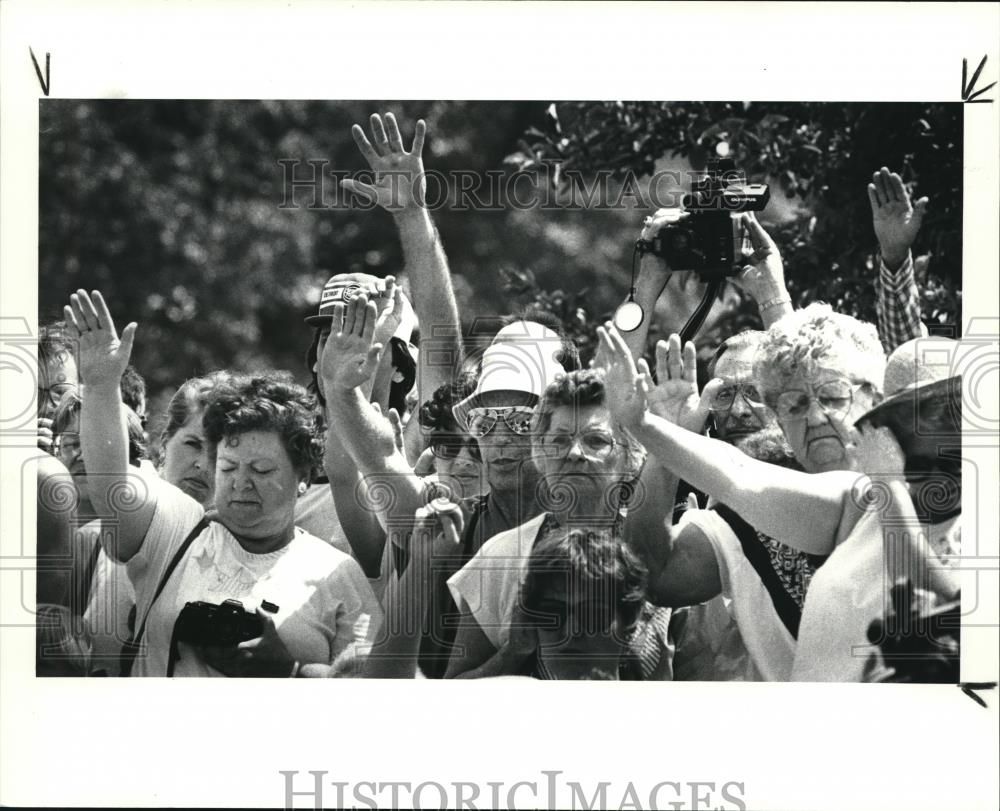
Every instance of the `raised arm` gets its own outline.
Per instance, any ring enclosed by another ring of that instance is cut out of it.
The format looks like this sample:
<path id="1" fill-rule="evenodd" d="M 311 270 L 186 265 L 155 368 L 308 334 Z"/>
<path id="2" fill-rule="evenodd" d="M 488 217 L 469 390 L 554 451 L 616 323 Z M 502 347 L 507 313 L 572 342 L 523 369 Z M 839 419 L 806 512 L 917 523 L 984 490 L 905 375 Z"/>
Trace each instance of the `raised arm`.
<path id="1" fill-rule="evenodd" d="M 413 515 L 422 504 L 423 486 L 396 447 L 391 426 L 376 408 L 369 403 L 361 388 L 370 379 L 378 365 L 383 346 L 373 342 L 376 326 L 376 306 L 362 294 L 347 305 L 336 305 L 329 337 L 320 350 L 319 367 L 320 384 L 327 402 L 328 440 L 324 463 L 333 491 L 338 514 L 344 516 L 346 534 L 355 554 L 368 576 L 374 576 L 380 571 L 385 539 L 375 508 L 384 503 L 383 518 L 387 521 Z M 372 493 L 377 487 L 383 494 L 388 487 L 392 493 L 385 501 Z M 345 462 L 353 460 L 353 469 Z"/>
<path id="2" fill-rule="evenodd" d="M 95 290 L 92 297 L 81 289 L 71 296 L 71 305 L 63 309 L 72 336 L 79 341 L 82 396 L 80 443 L 86 466 L 91 500 L 98 514 L 116 519 L 116 532 L 104 541 L 106 553 L 123 563 L 138 553 L 154 515 L 156 503 L 155 494 L 140 477 L 131 472 L 128 462 L 127 422 L 120 392 L 120 379 L 129 361 L 137 326 L 134 322 L 127 325 L 119 339 L 113 320 L 100 293 Z"/>
<path id="3" fill-rule="evenodd" d="M 657 374 L 655 385 L 651 385 L 647 396 L 649 408 L 652 413 L 695 433 L 703 432 L 709 412 L 709 404 L 719 386 L 719 381 L 711 381 L 700 397 L 697 388 L 696 354 L 693 343 L 689 342 L 682 353 L 678 336 L 674 335 L 669 341 L 659 341 L 655 349 Z M 671 523 L 679 478 L 664 460 L 651 452 L 640 476 L 639 499 L 634 505 L 630 504 L 626 526 L 626 540 L 646 563 L 652 573 L 663 565 L 665 527 Z M 606 367 L 607 351 L 599 351 L 597 361 Z M 644 360 L 639 360 L 638 369 L 645 373 L 649 371 Z"/>
<path id="4" fill-rule="evenodd" d="M 876 319 L 879 336 L 887 355 L 904 342 L 926 335 L 926 329 L 922 323 L 919 293 L 914 274 L 914 266 L 910 249 L 917 235 L 928 204 L 928 198 L 924 197 L 911 204 L 911 199 L 899 175 L 883 167 L 873 178 L 867 189 L 872 210 L 873 226 L 879 245 L 879 268 L 875 283 L 876 301 Z"/>
<path id="5" fill-rule="evenodd" d="M 422 157 L 426 126 L 424 120 L 418 120 L 410 152 L 406 151 L 395 117 L 389 112 L 383 120 L 377 113 L 370 118 L 371 141 L 360 126 L 355 125 L 352 131 L 359 148 L 376 175 L 373 185 L 351 180 L 341 181 L 345 187 L 376 203 L 391 213 L 399 231 L 413 304 L 421 330 L 421 350 L 418 357 L 417 381 L 419 402 L 426 400 L 442 384 L 450 381 L 461 363 L 462 347 L 459 315 L 446 257 L 438 232 L 426 207 L 426 187 Z M 418 421 L 410 419 L 406 432 L 407 456 L 414 463 L 426 444 L 420 434 Z"/>
<path id="6" fill-rule="evenodd" d="M 410 551 L 409 562 L 401 576 L 391 578 L 384 597 L 385 621 L 381 635 L 367 658 L 364 675 L 369 678 L 415 678 L 417 671 L 417 664 L 425 617 L 428 613 L 433 583 L 433 558 L 435 554 L 454 555 L 459 546 L 463 524 L 462 512 L 459 505 L 440 499 L 416 512 L 414 525 L 409 546 Z"/>
<path id="7" fill-rule="evenodd" d="M 868 476 L 877 492 L 873 501 L 881 507 L 881 521 L 888 583 L 893 584 L 904 578 L 909 580 L 915 588 L 933 592 L 945 600 L 954 599 L 960 587 L 956 573 L 944 564 L 930 546 L 926 528 L 917 517 L 905 479 L 905 454 L 890 429 L 861 423 L 855 451 L 858 466 Z"/>
<path id="8" fill-rule="evenodd" d="M 749 235 L 753 253 L 746 258 L 748 262 L 738 279 L 738 283 L 752 296 L 757 303 L 763 324 L 765 330 L 793 310 L 791 299 L 785 284 L 782 261 L 776 244 L 759 223 L 754 214 L 751 212 L 743 214 L 743 225 Z"/>
<path id="9" fill-rule="evenodd" d="M 688 431 L 650 413 L 647 407 L 648 373 L 638 371 L 624 342 L 612 325 L 597 330 L 609 361 L 607 387 L 610 409 L 616 420 L 635 435 L 643 445 L 677 475 L 731 508 L 754 527 L 791 546 L 811 554 L 829 554 L 834 546 L 845 500 L 850 495 L 842 474 L 805 474 L 754 460 L 726 443 Z"/>

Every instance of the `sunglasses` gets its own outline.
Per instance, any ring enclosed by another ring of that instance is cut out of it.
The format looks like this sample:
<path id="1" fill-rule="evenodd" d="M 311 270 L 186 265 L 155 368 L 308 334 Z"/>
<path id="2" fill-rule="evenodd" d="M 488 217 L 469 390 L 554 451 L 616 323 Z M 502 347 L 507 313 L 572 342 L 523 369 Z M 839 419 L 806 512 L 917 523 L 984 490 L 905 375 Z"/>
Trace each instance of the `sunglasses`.
<path id="1" fill-rule="evenodd" d="M 531 408 L 519 406 L 492 408 L 478 408 L 470 410 L 468 417 L 468 433 L 475 438 L 481 438 L 490 433 L 501 418 L 513 433 L 524 436 L 530 434 L 535 411 Z"/>

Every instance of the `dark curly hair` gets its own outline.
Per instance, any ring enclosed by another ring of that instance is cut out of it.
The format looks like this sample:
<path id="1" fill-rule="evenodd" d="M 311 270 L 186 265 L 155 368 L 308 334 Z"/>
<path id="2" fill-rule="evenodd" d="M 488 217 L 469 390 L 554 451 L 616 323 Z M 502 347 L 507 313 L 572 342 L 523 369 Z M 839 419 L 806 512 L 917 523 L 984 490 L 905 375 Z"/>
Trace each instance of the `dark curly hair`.
<path id="1" fill-rule="evenodd" d="M 476 385 L 477 375 L 474 369 L 467 369 L 459 374 L 453 381 L 441 385 L 433 393 L 430 399 L 421 404 L 419 411 L 419 425 L 428 432 L 464 433 L 464 429 L 458 424 L 453 412 L 453 406 L 473 393 Z"/>
<path id="2" fill-rule="evenodd" d="M 648 575 L 645 566 L 623 540 L 610 530 L 557 529 L 539 540 L 532 550 L 521 592 L 522 605 L 528 613 L 542 616 L 545 612 L 542 602 L 553 590 L 555 584 L 565 584 L 569 599 L 588 605 L 584 612 L 585 618 L 600 623 L 599 628 L 609 627 L 615 615 L 595 613 L 597 603 L 604 602 L 622 621 L 621 631 L 625 636 L 632 631 L 641 613 L 645 599 Z M 593 598 L 610 594 L 611 600 L 602 602 Z"/>
<path id="3" fill-rule="evenodd" d="M 316 410 L 316 399 L 305 388 L 293 382 L 290 374 L 282 372 L 266 372 L 237 380 L 216 395 L 206 408 L 203 418 L 203 425 L 213 456 L 221 439 L 252 431 L 272 431 L 278 434 L 295 470 L 311 482 L 313 471 L 322 465 L 323 449 L 320 420 Z"/>

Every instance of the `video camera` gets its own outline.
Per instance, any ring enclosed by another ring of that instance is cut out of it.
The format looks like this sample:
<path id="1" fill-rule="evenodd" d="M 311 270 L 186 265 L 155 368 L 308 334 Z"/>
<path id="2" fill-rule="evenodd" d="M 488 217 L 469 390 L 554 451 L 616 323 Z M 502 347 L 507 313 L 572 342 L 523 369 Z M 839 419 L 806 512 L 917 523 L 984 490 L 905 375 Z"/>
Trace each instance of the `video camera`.
<path id="1" fill-rule="evenodd" d="M 652 240 L 639 240 L 638 251 L 662 257 L 674 271 L 697 271 L 704 282 L 739 275 L 744 264 L 742 251 L 750 249 L 749 239 L 739 216 L 744 212 L 758 212 L 763 210 L 769 201 L 769 188 L 767 184 L 748 184 L 744 172 L 737 169 L 732 159 L 717 158 L 709 160 L 705 176 L 693 182 L 691 192 L 682 197 L 682 206 L 662 212 L 669 218 Z"/>

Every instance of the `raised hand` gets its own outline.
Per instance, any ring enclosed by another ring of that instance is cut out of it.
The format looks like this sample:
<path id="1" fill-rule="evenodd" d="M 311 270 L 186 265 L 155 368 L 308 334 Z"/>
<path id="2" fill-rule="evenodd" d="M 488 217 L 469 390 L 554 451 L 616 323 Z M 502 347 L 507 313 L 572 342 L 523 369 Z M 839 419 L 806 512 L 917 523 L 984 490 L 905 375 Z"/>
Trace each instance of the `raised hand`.
<path id="1" fill-rule="evenodd" d="M 352 299 L 347 305 L 337 304 L 334 309 L 329 337 L 320 349 L 318 366 L 324 393 L 328 396 L 336 390 L 350 390 L 362 385 L 369 380 L 377 368 L 383 345 L 373 342 L 377 318 L 377 308 L 375 302 L 370 302 L 364 293 Z"/>
<path id="2" fill-rule="evenodd" d="M 79 367 L 81 380 L 84 386 L 99 387 L 104 386 L 118 388 L 123 372 L 128 365 L 132 350 L 137 324 L 133 322 L 127 325 L 119 339 L 112 317 L 100 292 L 95 290 L 92 297 L 82 288 L 71 296 L 71 304 L 64 308 L 64 316 L 71 335 L 79 341 Z"/>
<path id="3" fill-rule="evenodd" d="M 694 344 L 689 341 L 681 351 L 680 336 L 673 333 L 668 341 L 659 341 L 656 346 L 656 384 L 649 389 L 648 396 L 649 409 L 656 415 L 686 429 L 701 434 L 710 413 L 709 404 L 722 382 L 713 380 L 699 397 L 697 385 L 696 352 Z"/>
<path id="4" fill-rule="evenodd" d="M 377 316 L 372 342 L 386 347 L 401 323 L 403 312 L 402 289 L 397 285 L 394 276 L 386 276 L 385 281 L 385 298 L 391 301 L 391 305 L 384 308 Z"/>
<path id="5" fill-rule="evenodd" d="M 636 365 L 625 341 L 610 321 L 597 330 L 599 343 L 597 361 L 605 371 L 605 390 L 609 409 L 615 421 L 627 429 L 637 428 L 647 415 L 647 392 L 651 384 L 648 367 L 643 359 Z"/>
<path id="6" fill-rule="evenodd" d="M 788 296 L 783 271 L 783 264 L 778 247 L 770 236 L 759 223 L 753 212 L 742 214 L 742 223 L 749 236 L 753 252 L 743 257 L 747 262 L 736 282 L 747 291 L 759 305 L 767 301 Z"/>
<path id="7" fill-rule="evenodd" d="M 371 141 L 366 135 L 362 127 L 358 125 L 352 126 L 352 134 L 362 154 L 375 174 L 374 183 L 365 183 L 353 180 L 341 180 L 341 186 L 395 214 L 421 209 L 425 201 L 426 185 L 422 160 L 422 152 L 427 127 L 423 120 L 417 121 L 414 139 L 409 153 L 405 150 L 396 120 L 392 113 L 387 113 L 384 121 L 377 113 L 370 117 Z"/>
<path id="8" fill-rule="evenodd" d="M 872 212 L 874 229 L 885 264 L 891 270 L 896 270 L 904 262 L 917 235 L 929 202 L 928 198 L 924 197 L 911 204 L 911 200 L 898 173 L 890 173 L 887 167 L 882 167 L 880 171 L 873 174 L 873 180 L 867 187 Z"/>

